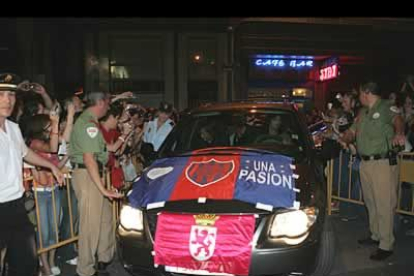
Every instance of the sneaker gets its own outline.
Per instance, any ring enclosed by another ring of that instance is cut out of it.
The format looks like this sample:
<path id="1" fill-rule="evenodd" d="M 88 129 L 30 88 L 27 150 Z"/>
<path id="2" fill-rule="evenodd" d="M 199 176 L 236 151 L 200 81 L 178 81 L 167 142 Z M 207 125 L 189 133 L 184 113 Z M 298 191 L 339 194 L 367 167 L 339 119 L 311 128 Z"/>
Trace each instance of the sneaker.
<path id="1" fill-rule="evenodd" d="M 77 264 L 78 257 L 76 257 L 72 259 L 66 261 L 67 264 L 76 266 Z"/>
<path id="2" fill-rule="evenodd" d="M 60 275 L 61 273 L 61 271 L 59 267 L 55 266 L 53 267 L 51 267 L 51 271 L 53 274 L 54 275 Z"/>
<path id="3" fill-rule="evenodd" d="M 335 201 L 331 203 L 331 211 L 334 212 L 339 212 L 339 202 L 337 201 Z"/>

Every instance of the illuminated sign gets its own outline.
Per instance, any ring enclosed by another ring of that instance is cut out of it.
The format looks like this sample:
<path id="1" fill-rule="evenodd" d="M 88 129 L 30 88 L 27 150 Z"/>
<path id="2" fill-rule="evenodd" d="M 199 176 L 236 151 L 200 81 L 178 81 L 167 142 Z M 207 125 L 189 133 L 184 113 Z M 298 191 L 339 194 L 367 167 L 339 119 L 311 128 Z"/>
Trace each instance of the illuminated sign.
<path id="1" fill-rule="evenodd" d="M 324 81 L 332 79 L 337 78 L 339 74 L 339 69 L 337 64 L 333 64 L 326 67 L 322 67 L 319 71 L 319 79 L 320 81 Z"/>
<path id="2" fill-rule="evenodd" d="M 290 59 L 265 58 L 258 58 L 254 60 L 254 62 L 256 66 L 266 67 L 287 68 L 285 67 L 296 68 L 306 67 L 310 68 L 313 67 L 313 60 Z"/>

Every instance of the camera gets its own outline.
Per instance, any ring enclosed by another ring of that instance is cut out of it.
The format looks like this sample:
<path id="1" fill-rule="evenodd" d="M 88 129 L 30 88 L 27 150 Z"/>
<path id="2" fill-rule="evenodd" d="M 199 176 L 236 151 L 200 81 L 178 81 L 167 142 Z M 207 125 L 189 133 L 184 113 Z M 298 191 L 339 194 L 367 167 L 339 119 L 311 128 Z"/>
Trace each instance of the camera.
<path id="1" fill-rule="evenodd" d="M 21 91 L 25 91 L 26 92 L 32 90 L 34 86 L 31 84 L 33 83 L 23 82 L 20 85 L 19 83 L 19 88 Z"/>
<path id="2" fill-rule="evenodd" d="M 388 154 L 389 161 L 389 165 L 392 166 L 397 165 L 397 153 L 395 151 L 391 150 L 390 150 Z"/>
<path id="3" fill-rule="evenodd" d="M 392 166 L 397 165 L 397 157 L 398 153 L 404 150 L 404 146 L 396 146 L 392 149 L 388 151 L 389 165 Z"/>

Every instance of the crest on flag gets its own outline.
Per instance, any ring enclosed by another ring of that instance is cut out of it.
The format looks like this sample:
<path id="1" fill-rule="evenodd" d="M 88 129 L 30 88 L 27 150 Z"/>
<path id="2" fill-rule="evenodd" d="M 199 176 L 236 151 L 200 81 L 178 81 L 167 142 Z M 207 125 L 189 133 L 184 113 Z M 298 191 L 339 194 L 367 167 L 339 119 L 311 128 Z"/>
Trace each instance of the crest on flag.
<path id="1" fill-rule="evenodd" d="M 234 171 L 235 165 L 233 160 L 223 161 L 219 161 L 213 158 L 207 161 L 194 161 L 186 168 L 185 175 L 188 180 L 194 184 L 198 186 L 203 187 L 216 183 L 228 177 Z"/>
<path id="2" fill-rule="evenodd" d="M 196 260 L 201 262 L 209 259 L 214 255 L 217 233 L 217 229 L 214 225 L 216 221 L 220 217 L 213 214 L 200 214 L 194 216 L 196 224 L 191 227 L 191 230 L 189 244 L 189 250 L 192 257 Z"/>

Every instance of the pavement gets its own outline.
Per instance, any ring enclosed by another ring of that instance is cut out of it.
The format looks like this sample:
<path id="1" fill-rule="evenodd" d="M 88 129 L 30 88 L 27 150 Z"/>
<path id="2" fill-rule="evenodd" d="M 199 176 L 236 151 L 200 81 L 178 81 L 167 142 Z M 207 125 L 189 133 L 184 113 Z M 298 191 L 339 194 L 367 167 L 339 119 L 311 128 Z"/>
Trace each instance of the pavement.
<path id="1" fill-rule="evenodd" d="M 368 248 L 359 246 L 356 240 L 367 235 L 368 227 L 367 219 L 363 211 L 358 218 L 349 220 L 336 213 L 329 218 L 332 220 L 337 242 L 337 246 L 335 262 L 334 266 L 329 276 L 405 276 L 414 275 L 414 237 L 406 234 L 407 230 L 414 228 L 414 219 L 407 216 L 401 216 L 397 215 L 395 231 L 396 239 L 394 254 L 385 261 L 370 261 L 369 256 L 375 249 L 375 247 Z M 115 258 L 111 265 L 107 268 L 109 276 L 130 276 L 123 268 L 119 261 Z M 65 264 L 61 266 L 62 272 L 61 276 L 74 276 L 76 267 Z"/>

